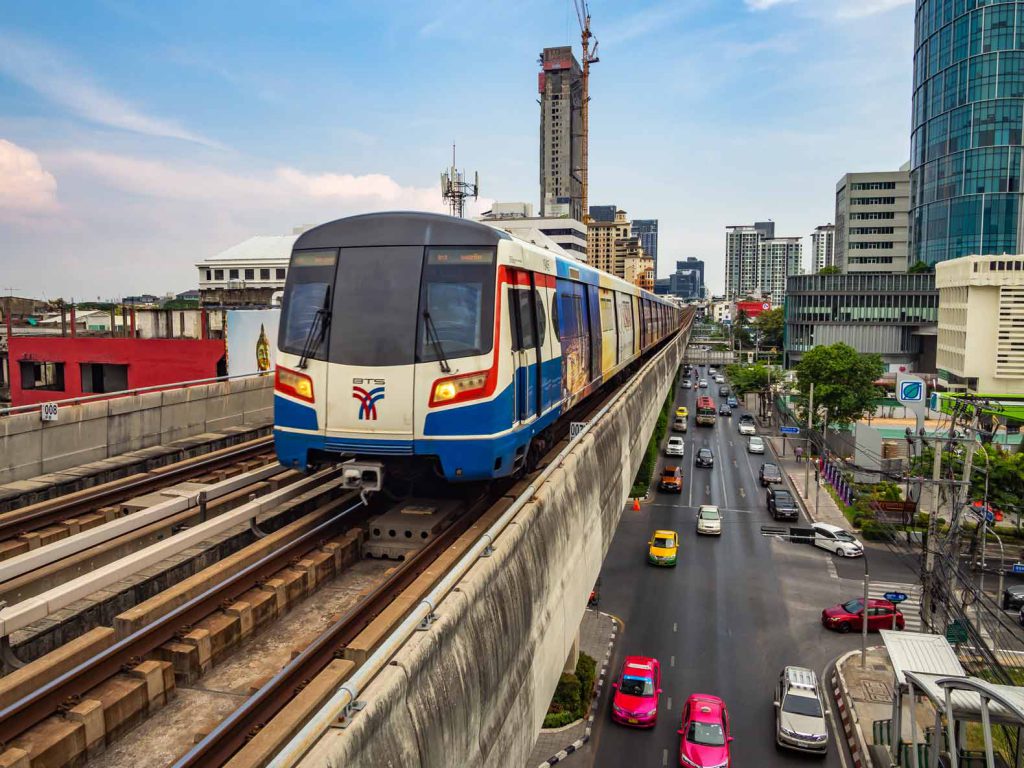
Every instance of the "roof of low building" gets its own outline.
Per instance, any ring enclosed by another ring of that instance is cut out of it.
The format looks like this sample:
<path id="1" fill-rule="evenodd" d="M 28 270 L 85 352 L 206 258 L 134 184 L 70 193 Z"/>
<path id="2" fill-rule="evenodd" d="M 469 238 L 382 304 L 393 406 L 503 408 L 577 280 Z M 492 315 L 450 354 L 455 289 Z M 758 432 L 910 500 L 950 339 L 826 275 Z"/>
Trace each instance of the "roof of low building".
<path id="1" fill-rule="evenodd" d="M 287 262 L 290 258 L 293 245 L 300 235 L 260 235 L 252 237 L 200 262 L 199 266 L 220 262 Z"/>

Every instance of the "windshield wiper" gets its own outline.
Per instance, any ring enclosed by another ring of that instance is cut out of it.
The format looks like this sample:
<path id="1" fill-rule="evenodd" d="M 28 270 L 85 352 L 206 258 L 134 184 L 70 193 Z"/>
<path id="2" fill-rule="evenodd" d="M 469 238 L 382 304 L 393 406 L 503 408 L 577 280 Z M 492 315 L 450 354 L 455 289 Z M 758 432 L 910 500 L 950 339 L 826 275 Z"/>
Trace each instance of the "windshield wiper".
<path id="1" fill-rule="evenodd" d="M 425 322 L 425 326 L 429 340 L 438 358 L 442 372 L 447 373 L 451 370 L 444 352 L 443 347 L 428 309 L 422 312 Z"/>
<path id="2" fill-rule="evenodd" d="M 323 306 L 318 308 L 308 331 L 297 367 L 301 369 L 307 369 L 309 359 L 319 347 L 326 333 L 330 315 L 330 286 L 326 286 Z"/>

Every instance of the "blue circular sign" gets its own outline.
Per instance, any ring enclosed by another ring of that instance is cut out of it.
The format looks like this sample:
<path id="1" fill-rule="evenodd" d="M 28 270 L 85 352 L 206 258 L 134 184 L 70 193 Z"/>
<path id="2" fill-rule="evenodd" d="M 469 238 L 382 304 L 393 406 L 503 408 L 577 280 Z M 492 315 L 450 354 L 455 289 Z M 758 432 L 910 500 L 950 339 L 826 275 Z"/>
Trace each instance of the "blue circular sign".
<path id="1" fill-rule="evenodd" d="M 884 599 L 890 602 L 895 603 L 899 603 L 908 600 L 908 595 L 904 593 L 900 592 L 888 592 L 884 594 Z"/>

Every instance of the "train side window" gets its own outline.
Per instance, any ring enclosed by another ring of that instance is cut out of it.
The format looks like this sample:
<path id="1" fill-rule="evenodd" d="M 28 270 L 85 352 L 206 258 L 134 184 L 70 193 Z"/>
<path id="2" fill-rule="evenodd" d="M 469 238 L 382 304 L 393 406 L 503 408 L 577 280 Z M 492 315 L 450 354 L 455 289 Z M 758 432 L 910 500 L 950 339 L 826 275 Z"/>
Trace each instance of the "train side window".
<path id="1" fill-rule="evenodd" d="M 520 308 L 519 315 L 521 347 L 523 349 L 531 348 L 535 346 L 535 342 L 533 318 L 533 304 L 531 290 L 516 290 Z"/>
<path id="2" fill-rule="evenodd" d="M 536 304 L 536 312 L 538 339 L 538 344 L 543 347 L 545 340 L 546 334 L 547 314 L 543 297 L 540 291 L 535 289 L 534 293 L 534 297 Z"/>
<path id="3" fill-rule="evenodd" d="M 552 295 L 551 308 L 551 324 L 553 336 L 556 340 L 560 340 L 559 316 L 558 311 L 559 295 L 556 293 Z"/>
<path id="4" fill-rule="evenodd" d="M 521 308 L 518 299 L 516 290 L 510 286 L 507 290 L 508 298 L 510 326 L 510 330 L 512 338 L 512 351 L 520 351 L 523 347 L 522 340 L 520 316 Z"/>

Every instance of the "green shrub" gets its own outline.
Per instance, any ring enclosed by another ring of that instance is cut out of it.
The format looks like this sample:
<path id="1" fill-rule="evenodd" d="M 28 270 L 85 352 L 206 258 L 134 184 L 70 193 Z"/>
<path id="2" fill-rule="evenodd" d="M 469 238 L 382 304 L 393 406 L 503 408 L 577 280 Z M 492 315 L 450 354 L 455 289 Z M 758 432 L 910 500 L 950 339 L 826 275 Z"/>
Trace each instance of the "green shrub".
<path id="1" fill-rule="evenodd" d="M 674 385 L 670 390 L 659 415 L 652 435 L 639 468 L 630 492 L 630 497 L 641 497 L 647 494 L 657 462 L 659 446 L 666 433 L 675 393 Z"/>
<path id="2" fill-rule="evenodd" d="M 558 712 L 556 713 L 550 713 L 545 716 L 542 728 L 559 728 L 570 724 L 578 719 L 575 712 Z"/>
<path id="3" fill-rule="evenodd" d="M 581 687 L 580 680 L 573 673 L 562 673 L 549 709 L 549 713 L 568 713 L 575 719 L 581 707 Z"/>
<path id="4" fill-rule="evenodd" d="M 581 651 L 576 668 L 576 676 L 580 682 L 581 692 L 581 709 L 579 713 L 580 717 L 584 717 L 588 712 L 593 693 L 593 689 L 596 676 L 596 662 L 593 658 Z"/>
<path id="5" fill-rule="evenodd" d="M 885 527 L 874 520 L 865 520 L 861 528 L 862 537 L 867 540 L 872 540 L 876 541 L 885 539 Z"/>

